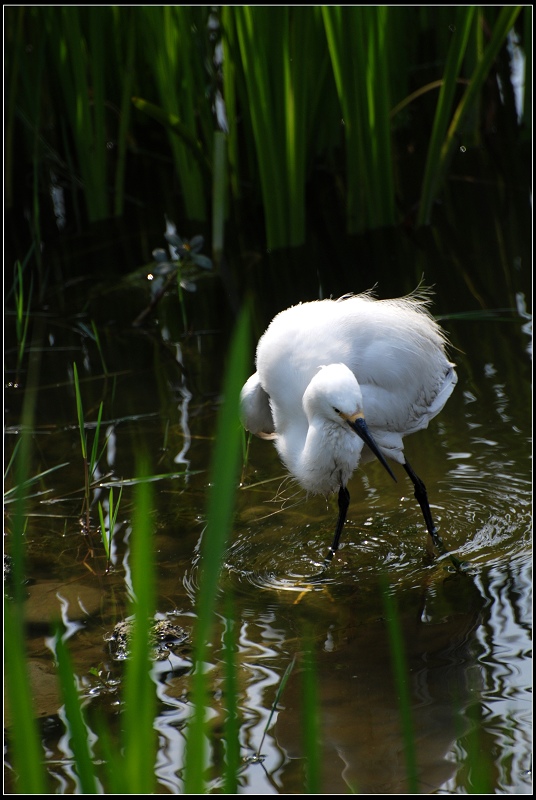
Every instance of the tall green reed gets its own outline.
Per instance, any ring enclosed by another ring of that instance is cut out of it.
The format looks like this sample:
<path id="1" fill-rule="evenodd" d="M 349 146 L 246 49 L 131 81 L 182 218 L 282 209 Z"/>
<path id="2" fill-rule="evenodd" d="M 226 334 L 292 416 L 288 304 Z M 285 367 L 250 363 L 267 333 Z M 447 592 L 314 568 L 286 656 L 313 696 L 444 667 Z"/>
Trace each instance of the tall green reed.
<path id="1" fill-rule="evenodd" d="M 31 462 L 31 434 L 35 417 L 40 366 L 39 344 L 42 336 L 42 327 L 38 320 L 34 328 L 25 390 L 21 415 L 21 429 L 17 454 L 14 461 L 15 479 L 15 498 L 9 535 L 9 550 L 12 560 L 11 597 L 5 597 L 4 608 L 4 648 L 5 676 L 10 719 L 9 738 L 15 782 L 18 790 L 24 794 L 45 794 L 48 788 L 44 765 L 44 753 L 34 715 L 25 641 L 24 605 L 25 593 L 25 540 L 26 520 L 24 491 L 29 479 L 29 466 Z"/>
<path id="2" fill-rule="evenodd" d="M 89 449 L 88 442 L 79 377 L 76 363 L 73 363 L 73 374 L 76 404 L 78 422 L 84 471 L 84 499 L 81 514 L 86 516 L 86 531 L 90 530 L 91 485 L 98 463 L 100 455 L 99 448 L 102 416 L 104 403 L 100 402 L 91 451 Z"/>
<path id="3" fill-rule="evenodd" d="M 114 498 L 113 487 L 110 486 L 108 500 L 108 529 L 106 526 L 103 504 L 99 501 L 98 505 L 101 536 L 105 550 L 107 559 L 107 568 L 109 568 L 111 556 L 111 544 L 117 521 L 123 489 L 123 487 L 120 488 L 118 497 L 114 504 Z"/>
<path id="4" fill-rule="evenodd" d="M 214 128 L 210 103 L 206 98 L 206 81 L 205 60 L 207 53 L 204 38 L 208 36 L 207 25 L 210 8 L 201 6 L 170 6 L 164 7 L 148 6 L 140 10 L 141 16 L 138 34 L 142 42 L 142 48 L 159 96 L 159 116 L 169 129 L 169 141 L 178 178 L 185 188 L 184 199 L 186 214 L 189 219 L 204 221 L 207 217 L 207 185 L 199 160 L 190 156 L 201 152 L 201 159 L 212 159 L 212 139 Z M 149 109 L 155 114 L 156 104 L 142 106 L 138 101 L 138 108 Z"/>
<path id="5" fill-rule="evenodd" d="M 155 792 L 156 732 L 153 725 L 156 707 L 155 687 L 151 677 L 151 640 L 150 629 L 156 606 L 154 547 L 152 537 L 152 484 L 142 478 L 149 474 L 146 458 L 141 457 L 137 473 L 142 479 L 136 487 L 136 497 L 130 544 L 133 581 L 132 611 L 135 621 L 130 645 L 131 655 L 127 662 L 124 689 L 124 720 L 122 773 L 124 777 L 125 792 L 132 794 L 149 794 Z"/>
<path id="6" fill-rule="evenodd" d="M 404 643 L 395 600 L 387 583 L 386 578 L 382 582 L 382 589 L 392 661 L 393 676 L 396 687 L 396 693 L 399 699 L 399 710 L 406 768 L 406 772 L 408 787 L 408 793 L 414 794 L 419 792 L 418 774 L 415 743 L 415 732 L 412 719 L 410 694 L 409 689 L 409 671 L 405 653 Z"/>
<path id="7" fill-rule="evenodd" d="M 290 7 L 267 8 L 244 6 L 231 8 L 223 14 L 223 25 L 225 49 L 224 70 L 231 69 L 238 85 L 232 89 L 230 101 L 237 104 L 229 110 L 231 162 L 238 170 L 238 132 L 235 128 L 239 114 L 243 115 L 247 108 L 247 126 L 251 133 L 256 155 L 255 171 L 259 173 L 268 247 L 302 244 L 305 236 L 305 195 L 307 176 L 314 151 L 314 142 L 309 135 L 321 97 L 326 71 L 326 61 L 317 9 Z"/>
<path id="8" fill-rule="evenodd" d="M 391 83 L 388 27 L 390 19 L 390 9 L 386 7 L 355 7 L 323 6 L 322 11 L 332 65 L 344 122 L 346 165 L 346 198 L 347 228 L 349 233 L 359 233 L 370 228 L 392 225 L 395 221 L 393 161 L 389 112 L 391 106 L 390 87 Z"/>
<path id="9" fill-rule="evenodd" d="M 18 260 L 15 265 L 14 289 L 16 333 L 17 341 L 17 368 L 16 382 L 19 383 L 19 377 L 23 359 L 26 351 L 26 345 L 30 315 L 30 309 L 32 296 L 33 280 L 31 276 L 26 300 L 26 297 L 23 276 L 23 267 Z"/>
<path id="10" fill-rule="evenodd" d="M 521 10 L 521 6 L 509 6 L 502 8 L 491 34 L 489 42 L 482 53 L 477 53 L 476 63 L 473 73 L 469 78 L 466 90 L 453 113 L 452 107 L 458 74 L 467 48 L 475 7 L 459 7 L 456 11 L 456 19 L 437 105 L 427 157 L 417 221 L 421 225 L 430 223 L 432 207 L 446 174 L 447 169 L 460 136 L 463 124 L 476 102 L 499 50 L 505 44 L 506 38 Z M 479 15 L 482 24 L 484 14 L 480 10 Z"/>
<path id="11" fill-rule="evenodd" d="M 11 764 L 13 769 L 12 780 L 16 787 L 17 793 L 26 794 L 47 794 L 48 784 L 44 763 L 45 755 L 35 717 L 27 663 L 27 655 L 24 637 L 24 627 L 22 606 L 7 599 L 4 603 L 4 641 L 9 643 L 4 649 L 5 685 L 8 699 L 6 707 L 9 714 L 8 737 Z"/>
<path id="12" fill-rule="evenodd" d="M 190 794 L 203 793 L 205 789 L 205 771 L 207 767 L 207 753 L 206 749 L 207 731 L 206 709 L 207 703 L 207 679 L 204 668 L 213 626 L 213 618 L 217 600 L 219 579 L 226 541 L 231 529 L 240 464 L 241 442 L 241 428 L 237 415 L 237 411 L 240 391 L 246 377 L 249 360 L 249 310 L 246 305 L 239 318 L 230 348 L 223 390 L 223 403 L 219 412 L 211 470 L 211 479 L 207 505 L 207 524 L 203 534 L 201 568 L 198 593 L 196 601 L 192 687 L 193 715 L 189 722 L 187 734 L 184 786 L 185 792 Z"/>
<path id="13" fill-rule="evenodd" d="M 132 104 L 131 100 L 135 83 L 136 49 L 137 33 L 135 13 L 135 8 L 123 8 L 113 7 L 112 12 L 114 17 L 113 32 L 115 36 L 115 47 L 119 54 L 118 60 L 122 67 L 123 83 L 120 91 L 119 122 L 117 134 L 117 162 L 114 187 L 114 215 L 118 217 L 122 215 L 124 210 L 125 197 L 126 163 L 129 140 L 129 130 L 132 114 Z M 125 29 L 124 43 L 122 33 Z"/>
<path id="14" fill-rule="evenodd" d="M 303 745 L 305 764 L 305 782 L 304 789 L 307 794 L 321 794 L 321 747 L 319 699 L 313 646 L 311 638 L 307 637 L 304 644 L 302 683 L 302 696 L 301 713 L 303 737 Z"/>
<path id="15" fill-rule="evenodd" d="M 235 615 L 235 609 L 231 597 L 227 595 L 225 603 L 225 627 L 223 639 L 224 674 L 225 678 L 224 691 L 226 710 L 224 729 L 225 751 L 224 782 L 223 786 L 225 794 L 238 794 L 238 773 L 241 765 L 240 750 L 240 724 L 237 704 L 238 690 L 237 671 L 238 667 L 237 654 L 237 633 L 238 627 Z"/>
<path id="16" fill-rule="evenodd" d="M 110 217 L 107 135 L 106 122 L 106 73 L 110 65 L 106 45 L 106 32 L 110 23 L 111 10 L 105 8 L 49 7 L 42 20 L 48 43 L 48 62 L 60 93 L 58 100 L 68 121 L 76 156 L 76 166 L 83 184 L 89 219 L 93 221 Z"/>
<path id="17" fill-rule="evenodd" d="M 78 777 L 80 791 L 84 794 L 98 794 L 97 782 L 92 759 L 87 727 L 80 701 L 73 666 L 61 628 L 58 628 L 55 635 L 54 646 L 59 680 L 68 727 L 69 738 Z"/>
<path id="18" fill-rule="evenodd" d="M 221 251 L 223 220 L 229 207 L 239 224 L 248 224 L 252 201 L 260 203 L 268 248 L 303 244 L 309 197 L 323 171 L 331 174 L 338 202 L 345 209 L 349 234 L 395 224 L 418 200 L 418 225 L 430 224 L 435 201 L 444 189 L 460 135 L 477 144 L 484 84 L 515 23 L 522 33 L 521 43 L 527 58 L 523 119 L 512 124 L 530 136 L 531 7 L 365 7 L 159 6 L 142 8 L 44 7 L 6 9 L 8 65 L 6 112 L 6 198 L 12 204 L 20 174 L 15 142 L 21 128 L 27 160 L 32 164 L 35 237 L 40 242 L 40 205 L 56 171 L 70 187 L 75 208 L 80 194 L 91 221 L 123 213 L 129 177 L 146 158 L 162 159 L 162 151 L 151 153 L 145 142 L 154 140 L 150 117 L 165 126 L 184 213 L 190 220 L 206 220 L 212 215 L 215 259 Z M 407 142 L 419 142 L 418 170 L 426 153 L 419 198 L 414 173 L 404 169 Z M 225 106 L 228 130 L 224 132 L 214 106 L 221 93 Z M 435 108 L 415 103 L 433 88 L 440 88 Z M 224 59 L 215 59 L 220 42 Z M 515 117 L 515 108 L 502 111 Z M 467 87 L 460 98 L 461 80 Z"/>

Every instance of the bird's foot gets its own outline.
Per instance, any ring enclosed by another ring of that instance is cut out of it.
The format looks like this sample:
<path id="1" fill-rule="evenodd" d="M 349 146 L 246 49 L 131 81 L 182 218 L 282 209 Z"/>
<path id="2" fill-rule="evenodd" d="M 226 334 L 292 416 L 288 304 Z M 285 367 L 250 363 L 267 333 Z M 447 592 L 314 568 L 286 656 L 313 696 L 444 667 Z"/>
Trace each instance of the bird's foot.
<path id="1" fill-rule="evenodd" d="M 435 561 L 438 554 L 441 559 L 447 557 L 451 562 L 456 572 L 461 573 L 467 572 L 469 566 L 468 562 L 462 561 L 448 551 L 436 530 L 430 532 L 427 541 L 427 553 L 431 561 Z"/>
<path id="2" fill-rule="evenodd" d="M 327 555 L 324 561 L 320 572 L 310 577 L 307 581 L 311 584 L 315 584 L 320 583 L 325 579 L 325 574 L 333 558 L 335 551 L 330 547 Z"/>

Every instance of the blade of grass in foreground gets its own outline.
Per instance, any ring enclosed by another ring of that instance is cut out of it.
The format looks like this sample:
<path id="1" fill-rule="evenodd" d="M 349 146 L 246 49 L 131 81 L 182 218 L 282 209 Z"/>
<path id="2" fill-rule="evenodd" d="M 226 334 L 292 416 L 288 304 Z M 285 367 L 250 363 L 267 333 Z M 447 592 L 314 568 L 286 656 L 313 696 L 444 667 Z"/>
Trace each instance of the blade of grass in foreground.
<path id="1" fill-rule="evenodd" d="M 210 638 L 221 566 L 228 534 L 231 529 L 240 464 L 241 444 L 241 428 L 238 416 L 239 393 L 246 377 L 249 360 L 249 311 L 246 307 L 239 318 L 232 341 L 226 373 L 223 394 L 224 400 L 218 416 L 215 444 L 212 459 L 210 489 L 207 513 L 207 525 L 203 535 L 201 570 L 196 608 L 197 618 L 194 634 L 194 668 L 192 692 L 194 712 L 189 724 L 187 733 L 184 792 L 191 794 L 203 793 L 205 788 L 204 777 L 206 765 L 206 681 L 203 668 Z"/>
<path id="2" fill-rule="evenodd" d="M 155 788 L 156 737 L 154 725 L 156 695 L 154 683 L 151 678 L 151 637 L 150 628 L 154 615 L 155 597 L 154 553 L 151 528 L 152 486 L 147 482 L 141 482 L 136 486 L 135 507 L 131 538 L 131 564 L 134 596 L 132 609 L 135 615 L 135 622 L 131 642 L 131 655 L 127 662 L 124 692 L 125 706 L 123 719 L 124 741 L 124 760 L 123 769 L 125 789 L 128 794 L 151 794 Z M 149 474 L 143 461 L 138 468 L 138 475 Z"/>
<path id="3" fill-rule="evenodd" d="M 267 733 L 270 727 L 272 719 L 274 715 L 287 682 L 294 667 L 296 662 L 296 656 L 294 656 L 292 660 L 288 665 L 278 687 L 263 733 L 258 749 L 252 760 L 260 760 L 264 758 L 261 751 Z"/>
<path id="4" fill-rule="evenodd" d="M 37 401 L 37 388 L 39 379 L 41 344 L 43 337 L 43 324 L 38 320 L 34 328 L 28 371 L 27 386 L 24 396 L 21 423 L 20 443 L 14 463 L 16 490 L 10 537 L 10 551 L 12 558 L 12 586 L 13 600 L 6 600 L 4 610 L 4 642 L 5 675 L 10 719 L 9 729 L 10 751 L 10 762 L 13 769 L 16 793 L 24 794 L 46 794 L 47 790 L 45 771 L 43 767 L 44 754 L 37 728 L 27 665 L 26 661 L 24 611 L 25 584 L 24 555 L 25 538 L 24 533 L 27 521 L 25 500 L 23 488 L 27 483 L 29 466 L 32 462 L 31 435 Z"/>
<path id="5" fill-rule="evenodd" d="M 48 793 L 43 765 L 44 752 L 40 742 L 34 715 L 34 711 L 27 667 L 23 637 L 25 628 L 21 623 L 19 608 L 14 604 L 6 601 L 4 612 L 4 637 L 7 644 L 4 648 L 5 675 L 10 717 L 8 731 L 10 750 L 10 760 L 15 776 L 15 791 L 23 795 Z"/>
<path id="6" fill-rule="evenodd" d="M 406 765 L 407 785 L 408 794 L 419 794 L 417 775 L 417 769 L 414 732 L 411 714 L 411 703 L 408 682 L 409 673 L 405 656 L 403 639 L 394 598 L 391 593 L 386 579 L 384 577 L 382 589 L 387 625 L 396 691 L 399 701 L 399 708 Z"/>
<path id="7" fill-rule="evenodd" d="M 321 793 L 321 776 L 320 769 L 321 763 L 320 740 L 319 705 L 315 664 L 312 642 L 309 637 L 305 643 L 304 660 L 304 671 L 302 677 L 302 710 L 301 725 L 303 732 L 303 737 L 305 760 L 305 792 L 309 794 L 316 794 Z"/>
<path id="8" fill-rule="evenodd" d="M 240 765 L 239 725 L 237 705 L 237 681 L 236 677 L 237 661 L 236 655 L 237 651 L 237 628 L 232 601 L 229 595 L 226 599 L 225 628 L 223 639 L 224 653 L 226 713 L 224 732 L 225 752 L 224 787 L 223 791 L 227 794 L 238 794 L 237 776 Z"/>
<path id="9" fill-rule="evenodd" d="M 76 685 L 72 664 L 60 630 L 56 633 L 55 644 L 55 650 L 58 668 L 58 675 L 64 702 L 71 748 L 73 753 L 77 772 L 80 782 L 79 790 L 85 794 L 96 794 L 98 790 L 89 745 L 88 730 L 84 719 Z"/>

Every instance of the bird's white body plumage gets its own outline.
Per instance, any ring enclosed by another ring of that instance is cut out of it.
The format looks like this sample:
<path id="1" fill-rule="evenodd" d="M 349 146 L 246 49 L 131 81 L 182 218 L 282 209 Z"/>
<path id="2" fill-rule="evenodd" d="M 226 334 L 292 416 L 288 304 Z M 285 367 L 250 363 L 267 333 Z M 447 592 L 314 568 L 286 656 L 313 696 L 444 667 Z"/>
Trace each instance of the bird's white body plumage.
<path id="1" fill-rule="evenodd" d="M 374 455 L 347 423 L 347 417 L 364 416 L 370 433 L 383 456 L 404 464 L 403 437 L 422 429 L 440 412 L 457 382 L 454 366 L 445 355 L 445 336 L 426 308 L 428 300 L 426 293 L 417 292 L 407 297 L 390 300 L 376 300 L 370 293 L 333 300 L 306 302 L 284 310 L 274 318 L 257 344 L 256 372 L 245 384 L 241 397 L 242 420 L 246 429 L 257 435 L 274 439 L 279 455 L 289 471 L 308 492 L 327 494 L 346 484 L 357 465 L 374 459 Z"/>

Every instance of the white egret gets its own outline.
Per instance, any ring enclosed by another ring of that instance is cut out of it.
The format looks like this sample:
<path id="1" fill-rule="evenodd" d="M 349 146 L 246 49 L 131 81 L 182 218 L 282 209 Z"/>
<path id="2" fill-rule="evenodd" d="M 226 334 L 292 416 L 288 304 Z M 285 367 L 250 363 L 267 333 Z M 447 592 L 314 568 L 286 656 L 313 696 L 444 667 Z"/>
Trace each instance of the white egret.
<path id="1" fill-rule="evenodd" d="M 446 552 L 433 520 L 424 483 L 415 473 L 405 457 L 403 437 L 427 427 L 430 420 L 441 411 L 457 383 L 457 375 L 445 352 L 446 336 L 427 310 L 430 295 L 424 290 L 418 290 L 407 297 L 379 301 L 369 293 L 298 304 L 277 314 L 259 340 L 256 353 L 256 371 L 245 384 L 241 393 L 241 416 L 245 429 L 260 437 L 272 439 L 287 470 L 308 493 L 327 495 L 338 491 L 338 518 L 326 565 L 337 550 L 347 514 L 350 499 L 347 484 L 356 467 L 377 458 L 395 480 L 386 458 L 401 464 L 412 482 L 432 541 L 441 554 Z"/>

